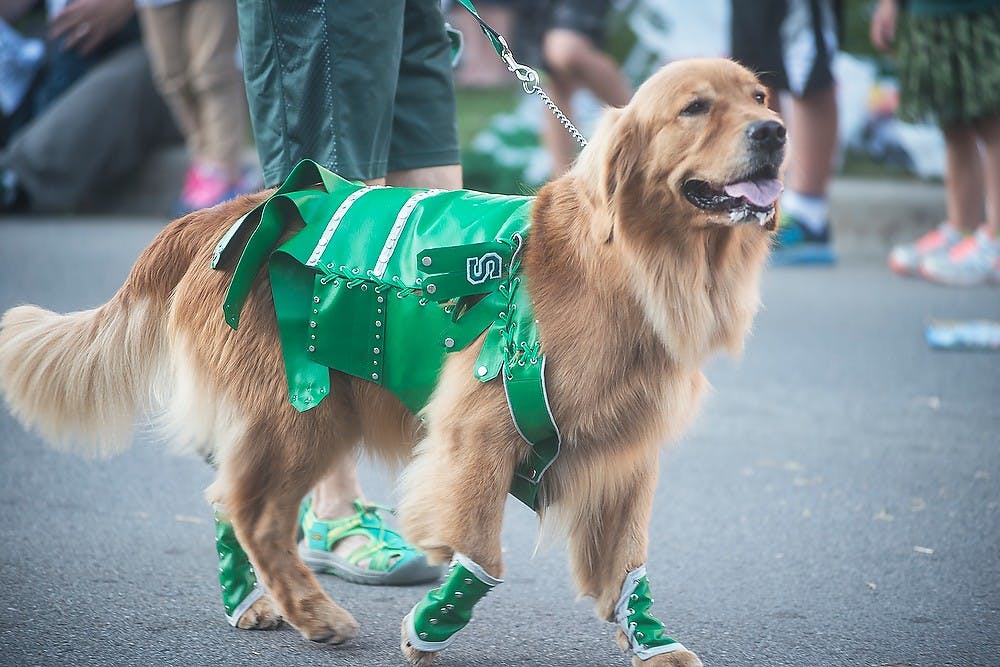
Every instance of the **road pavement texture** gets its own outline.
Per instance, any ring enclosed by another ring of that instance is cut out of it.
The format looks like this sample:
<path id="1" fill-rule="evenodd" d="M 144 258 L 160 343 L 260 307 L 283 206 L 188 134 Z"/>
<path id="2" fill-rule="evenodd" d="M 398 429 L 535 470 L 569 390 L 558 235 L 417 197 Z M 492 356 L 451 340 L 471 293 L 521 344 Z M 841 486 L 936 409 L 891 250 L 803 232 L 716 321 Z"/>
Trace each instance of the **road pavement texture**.
<path id="1" fill-rule="evenodd" d="M 712 666 L 919 666 L 1000 664 L 1000 543 L 1000 408 L 1000 353 L 932 352 L 923 341 L 923 326 L 933 318 L 1000 318 L 998 289 L 953 290 L 895 277 L 884 268 L 884 234 L 880 246 L 847 254 L 836 269 L 769 269 L 764 277 L 763 306 L 742 362 L 716 358 L 706 371 L 715 388 L 688 435 L 665 450 L 652 520 L 649 569 L 657 613 L 671 632 Z M 400 619 L 428 587 L 368 588 L 321 576 L 322 585 L 361 622 L 361 635 L 344 647 L 313 645 L 288 626 L 269 633 L 233 630 L 222 617 L 211 510 L 201 497 L 212 471 L 199 460 L 173 455 L 154 434 L 140 432 L 128 453 L 96 462 L 53 451 L 0 410 L 0 665 L 284 665 L 403 666 L 398 647 Z M 434 664 L 484 666 L 626 665 L 613 643 L 613 627 L 595 618 L 588 600 L 577 600 L 560 540 L 550 538 L 534 557 L 537 530 L 534 515 L 511 500 L 504 527 L 505 582 L 477 608 L 474 621 Z M 62 312 L 89 308 L 106 301 L 121 284 L 133 260 L 164 223 L 130 218 L 0 219 L 0 310 L 31 302 Z M 392 476 L 365 462 L 361 477 L 373 500 L 391 501 Z"/>

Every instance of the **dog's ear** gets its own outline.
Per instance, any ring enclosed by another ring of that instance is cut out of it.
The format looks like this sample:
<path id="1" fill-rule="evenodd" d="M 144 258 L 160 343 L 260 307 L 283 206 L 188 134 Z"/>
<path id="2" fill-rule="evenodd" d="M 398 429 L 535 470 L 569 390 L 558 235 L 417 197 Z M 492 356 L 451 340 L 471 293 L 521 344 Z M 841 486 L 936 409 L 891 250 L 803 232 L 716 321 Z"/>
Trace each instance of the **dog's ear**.
<path id="1" fill-rule="evenodd" d="M 612 125 L 605 129 L 607 133 L 603 138 L 606 142 L 600 166 L 600 184 L 605 214 L 601 219 L 600 226 L 596 231 L 602 242 L 610 242 L 614 234 L 614 229 L 619 223 L 625 198 L 629 193 L 638 174 L 642 150 L 641 139 L 636 120 L 630 115 L 620 110 L 613 110 Z"/>

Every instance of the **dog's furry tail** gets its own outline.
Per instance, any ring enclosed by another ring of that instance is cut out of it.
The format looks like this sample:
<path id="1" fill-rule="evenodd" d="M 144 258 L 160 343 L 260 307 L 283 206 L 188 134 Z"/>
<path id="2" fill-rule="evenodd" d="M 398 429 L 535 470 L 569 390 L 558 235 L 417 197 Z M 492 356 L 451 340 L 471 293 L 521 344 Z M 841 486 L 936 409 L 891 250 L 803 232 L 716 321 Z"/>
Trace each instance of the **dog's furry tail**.
<path id="1" fill-rule="evenodd" d="M 61 315 L 29 304 L 9 309 L 0 321 L 0 387 L 13 414 L 25 427 L 35 430 L 53 446 L 85 455 L 112 455 L 128 448 L 137 414 L 153 404 L 152 397 L 164 374 L 167 311 L 170 295 L 195 253 L 176 228 L 185 226 L 176 222 L 161 233 L 137 261 L 122 289 L 107 303 L 95 309 Z"/>

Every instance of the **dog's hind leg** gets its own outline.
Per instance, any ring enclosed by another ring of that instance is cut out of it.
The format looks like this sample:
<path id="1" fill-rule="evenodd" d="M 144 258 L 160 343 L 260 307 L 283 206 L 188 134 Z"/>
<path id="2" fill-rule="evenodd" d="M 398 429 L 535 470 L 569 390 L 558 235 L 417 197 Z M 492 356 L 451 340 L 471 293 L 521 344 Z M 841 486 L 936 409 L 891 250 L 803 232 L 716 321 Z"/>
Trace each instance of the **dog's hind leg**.
<path id="1" fill-rule="evenodd" d="M 283 617 L 308 639 L 322 643 L 339 644 L 355 636 L 359 627 L 354 618 L 325 594 L 315 577 L 299 558 L 295 543 L 297 515 L 300 501 L 317 480 L 326 472 L 337 445 L 332 439 L 325 444 L 314 422 L 312 428 L 296 428 L 290 424 L 259 424 L 249 427 L 239 441 L 229 448 L 220 462 L 220 486 L 238 538 Z M 302 422 L 309 418 L 298 415 L 296 421 Z"/>
<path id="2" fill-rule="evenodd" d="M 557 512 L 570 512 L 569 543 L 571 566 L 581 594 L 594 597 L 597 615 L 618 625 L 616 640 L 622 650 L 632 655 L 633 665 L 647 667 L 701 667 L 701 661 L 681 644 L 666 635 L 663 624 L 649 612 L 652 600 L 645 566 L 648 552 L 648 526 L 658 468 L 658 448 L 633 450 L 632 461 L 623 464 L 628 455 L 618 451 L 620 459 L 612 464 L 591 467 L 586 476 L 572 482 L 586 485 L 575 493 L 565 487 L 559 497 L 574 499 L 578 504 L 572 507 L 556 507 Z"/>

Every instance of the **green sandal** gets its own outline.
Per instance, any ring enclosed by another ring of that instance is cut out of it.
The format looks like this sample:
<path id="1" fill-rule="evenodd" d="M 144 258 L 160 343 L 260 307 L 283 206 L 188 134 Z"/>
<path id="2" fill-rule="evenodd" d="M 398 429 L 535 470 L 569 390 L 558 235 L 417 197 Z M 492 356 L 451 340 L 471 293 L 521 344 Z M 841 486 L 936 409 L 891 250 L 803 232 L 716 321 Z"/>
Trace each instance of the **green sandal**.
<path id="1" fill-rule="evenodd" d="M 406 542 L 400 534 L 387 526 L 379 510 L 392 511 L 387 508 L 354 500 L 355 514 L 341 519 L 326 521 L 318 519 L 312 509 L 311 496 L 302 503 L 299 522 L 303 535 L 298 547 L 299 556 L 313 571 L 329 573 L 355 583 L 373 585 L 409 585 L 435 581 L 441 576 L 442 567 L 429 565 L 421 552 Z M 367 543 L 358 547 L 345 558 L 331 551 L 339 541 L 353 535 L 360 535 L 368 539 Z M 367 560 L 364 566 L 358 564 Z"/>

